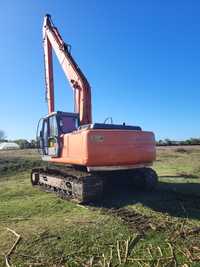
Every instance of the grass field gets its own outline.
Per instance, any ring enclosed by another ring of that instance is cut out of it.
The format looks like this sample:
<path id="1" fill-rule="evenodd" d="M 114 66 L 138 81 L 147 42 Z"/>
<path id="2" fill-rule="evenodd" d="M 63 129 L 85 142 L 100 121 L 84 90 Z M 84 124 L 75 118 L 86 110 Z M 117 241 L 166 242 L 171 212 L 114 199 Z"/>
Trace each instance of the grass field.
<path id="1" fill-rule="evenodd" d="M 200 216 L 200 146 L 181 148 L 159 148 L 157 160 L 154 166 L 159 175 L 159 184 L 156 192 L 146 193 L 122 189 L 120 192 L 115 189 L 98 204 L 91 206 L 82 206 L 58 198 L 53 194 L 43 192 L 30 186 L 30 169 L 35 166 L 41 164 L 36 151 L 32 150 L 0 152 L 0 261 L 0 266 L 6 266 L 4 256 L 12 246 L 16 238 L 14 234 L 8 231 L 7 227 L 20 234 L 21 239 L 12 253 L 9 260 L 11 266 L 91 266 L 101 267 L 128 266 L 148 267 L 172 266 L 200 266 L 200 226 L 199 222 Z"/>

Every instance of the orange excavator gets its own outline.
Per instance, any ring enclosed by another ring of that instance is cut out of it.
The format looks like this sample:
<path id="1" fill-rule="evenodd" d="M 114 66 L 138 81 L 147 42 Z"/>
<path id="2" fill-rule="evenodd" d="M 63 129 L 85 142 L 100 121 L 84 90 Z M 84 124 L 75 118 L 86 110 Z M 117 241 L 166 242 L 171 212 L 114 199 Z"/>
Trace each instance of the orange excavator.
<path id="1" fill-rule="evenodd" d="M 102 196 L 109 180 L 115 181 L 127 182 L 134 187 L 135 181 L 146 190 L 151 190 L 156 186 L 157 180 L 156 172 L 150 168 L 156 157 L 155 137 L 152 132 L 144 131 L 138 126 L 131 126 L 124 123 L 120 125 L 119 124 L 107 123 L 92 123 L 91 88 L 89 83 L 72 56 L 70 50 L 70 46 L 64 42 L 58 30 L 53 23 L 50 15 L 46 15 L 44 19 L 43 30 L 43 38 L 45 69 L 45 79 L 48 108 L 48 115 L 44 118 L 40 119 L 37 130 L 37 139 L 41 156 L 44 161 L 48 161 L 48 167 L 42 168 L 36 168 L 32 170 L 31 177 L 32 185 L 41 187 L 47 190 L 56 192 L 62 197 L 75 200 L 79 202 L 85 202 L 92 201 Z M 53 49 L 63 70 L 74 92 L 74 113 L 59 111 L 55 112 L 54 108 L 54 92 L 53 69 L 52 51 Z"/>

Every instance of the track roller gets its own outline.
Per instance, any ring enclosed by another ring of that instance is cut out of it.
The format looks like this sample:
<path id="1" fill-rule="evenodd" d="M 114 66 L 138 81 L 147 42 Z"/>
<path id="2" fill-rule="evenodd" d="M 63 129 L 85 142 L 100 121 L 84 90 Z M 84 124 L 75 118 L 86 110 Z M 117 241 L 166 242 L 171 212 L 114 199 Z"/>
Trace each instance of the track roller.
<path id="1" fill-rule="evenodd" d="M 39 181 L 39 172 L 40 171 L 36 170 L 33 169 L 31 173 L 31 182 L 33 186 L 38 185 Z"/>

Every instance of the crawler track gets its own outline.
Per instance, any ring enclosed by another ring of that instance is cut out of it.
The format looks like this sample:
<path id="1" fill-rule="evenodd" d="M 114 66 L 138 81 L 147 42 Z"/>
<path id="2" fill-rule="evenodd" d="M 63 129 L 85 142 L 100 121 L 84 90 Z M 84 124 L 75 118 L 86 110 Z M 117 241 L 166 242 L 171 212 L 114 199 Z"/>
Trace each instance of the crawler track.
<path id="1" fill-rule="evenodd" d="M 103 181 L 100 177 L 81 171 L 77 170 L 73 170 L 69 168 L 66 168 L 62 170 L 46 168 L 37 168 L 32 170 L 31 175 L 31 181 L 33 186 L 37 186 L 46 191 L 53 192 L 62 198 L 74 201 L 80 203 L 86 203 L 97 199 L 101 197 L 103 188 Z"/>
<path id="2" fill-rule="evenodd" d="M 89 173 L 84 170 L 76 169 L 72 167 L 60 166 L 55 166 L 54 164 L 53 168 L 36 168 L 32 170 L 31 177 L 31 181 L 33 186 L 38 186 L 47 191 L 55 192 L 58 195 L 63 198 L 75 201 L 81 203 L 87 203 L 101 198 L 102 194 L 106 192 L 108 188 L 114 189 L 115 186 L 120 187 L 125 184 L 131 188 L 138 187 L 148 191 L 153 189 L 157 183 L 157 175 L 152 169 L 148 168 L 144 168 L 133 170 L 123 171 L 107 172 L 93 173 Z"/>

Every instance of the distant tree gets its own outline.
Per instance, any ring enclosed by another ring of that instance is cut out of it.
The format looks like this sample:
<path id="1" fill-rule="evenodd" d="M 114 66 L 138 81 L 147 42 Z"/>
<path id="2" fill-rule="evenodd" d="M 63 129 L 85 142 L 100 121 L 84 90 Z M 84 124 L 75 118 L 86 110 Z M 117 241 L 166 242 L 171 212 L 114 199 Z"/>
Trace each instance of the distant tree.
<path id="1" fill-rule="evenodd" d="M 30 148 L 30 145 L 29 141 L 28 141 L 25 139 L 17 139 L 19 140 L 14 140 L 14 142 L 18 144 L 22 150 L 23 149 Z"/>
<path id="2" fill-rule="evenodd" d="M 186 141 L 182 140 L 184 141 L 180 141 L 179 144 L 180 145 L 186 145 Z"/>
<path id="3" fill-rule="evenodd" d="M 30 148 L 37 148 L 37 144 L 36 140 L 32 139 L 30 142 Z"/>
<path id="4" fill-rule="evenodd" d="M 191 137 L 190 142 L 192 145 L 196 145 L 200 144 L 200 138 L 192 138 Z"/>
<path id="5" fill-rule="evenodd" d="M 188 140 L 185 140 L 184 144 L 185 142 L 185 145 L 192 145 L 192 143 L 191 139 L 186 139 Z"/>
<path id="6" fill-rule="evenodd" d="M 169 139 L 165 139 L 164 141 L 165 145 L 172 145 L 172 141 Z"/>
<path id="7" fill-rule="evenodd" d="M 159 146 L 161 146 L 165 145 L 164 141 L 162 140 L 160 140 L 155 143 Z"/>
<path id="8" fill-rule="evenodd" d="M 5 137 L 5 132 L 2 130 L 0 130 L 0 140 L 5 140 L 6 136 Z"/>

